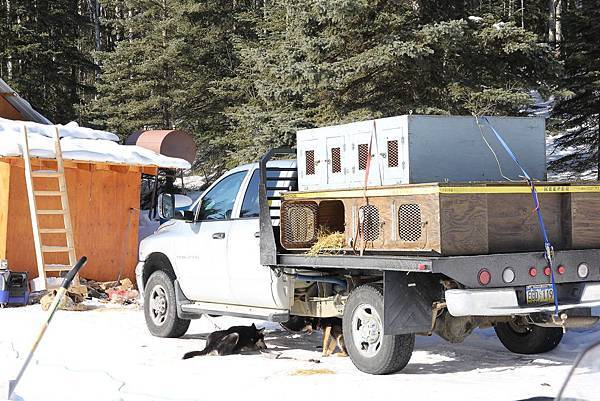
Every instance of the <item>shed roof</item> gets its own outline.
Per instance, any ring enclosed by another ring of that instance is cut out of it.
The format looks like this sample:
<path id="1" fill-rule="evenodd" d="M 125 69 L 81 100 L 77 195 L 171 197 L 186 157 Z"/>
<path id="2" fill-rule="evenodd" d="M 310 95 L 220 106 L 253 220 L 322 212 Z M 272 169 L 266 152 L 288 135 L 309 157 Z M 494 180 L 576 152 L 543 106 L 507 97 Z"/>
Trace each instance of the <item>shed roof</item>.
<path id="1" fill-rule="evenodd" d="M 0 96 L 20 114 L 24 120 L 26 120 L 42 124 L 50 124 L 52 122 L 38 112 L 24 99 L 19 96 L 5 81 L 0 78 Z"/>
<path id="2" fill-rule="evenodd" d="M 90 162 L 97 162 L 159 167 L 189 169 L 190 163 L 182 159 L 164 156 L 147 149 L 138 146 L 122 145 L 118 143 L 118 136 L 109 132 L 82 127 L 74 122 L 64 125 L 48 125 L 25 121 L 17 121 L 0 118 L 0 157 L 21 156 L 24 127 L 28 130 L 28 139 L 31 155 L 40 158 L 54 158 L 54 136 L 57 128 L 60 134 L 63 159 Z"/>

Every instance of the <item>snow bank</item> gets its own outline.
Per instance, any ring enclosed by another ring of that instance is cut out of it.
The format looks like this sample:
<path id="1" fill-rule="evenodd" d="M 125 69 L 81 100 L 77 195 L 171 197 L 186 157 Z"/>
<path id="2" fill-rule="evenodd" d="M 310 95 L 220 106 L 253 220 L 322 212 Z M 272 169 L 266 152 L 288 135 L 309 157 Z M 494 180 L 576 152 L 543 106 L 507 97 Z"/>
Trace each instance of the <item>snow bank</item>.
<path id="1" fill-rule="evenodd" d="M 119 138 L 113 133 L 78 126 L 75 122 L 64 125 L 44 125 L 31 122 L 15 121 L 0 118 L 0 156 L 22 156 L 23 125 L 27 126 L 30 151 L 31 156 L 43 158 L 55 158 L 54 147 L 55 128 L 59 129 L 61 140 L 61 147 L 64 159 L 83 161 L 118 163 L 137 165 L 187 169 L 191 167 L 187 161 L 158 154 L 150 150 L 138 146 L 126 145 L 121 145 L 116 142 Z"/>

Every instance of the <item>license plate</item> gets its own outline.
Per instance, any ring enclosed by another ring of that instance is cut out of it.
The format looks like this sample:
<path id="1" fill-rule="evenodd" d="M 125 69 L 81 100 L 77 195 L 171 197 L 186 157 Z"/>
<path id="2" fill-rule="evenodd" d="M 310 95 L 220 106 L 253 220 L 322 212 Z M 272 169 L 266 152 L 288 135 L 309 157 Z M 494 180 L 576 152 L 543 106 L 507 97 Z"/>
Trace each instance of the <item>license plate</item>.
<path id="1" fill-rule="evenodd" d="M 551 284 L 543 284 L 541 285 L 532 285 L 526 286 L 526 298 L 527 304 L 554 303 L 554 296 L 553 289 Z"/>

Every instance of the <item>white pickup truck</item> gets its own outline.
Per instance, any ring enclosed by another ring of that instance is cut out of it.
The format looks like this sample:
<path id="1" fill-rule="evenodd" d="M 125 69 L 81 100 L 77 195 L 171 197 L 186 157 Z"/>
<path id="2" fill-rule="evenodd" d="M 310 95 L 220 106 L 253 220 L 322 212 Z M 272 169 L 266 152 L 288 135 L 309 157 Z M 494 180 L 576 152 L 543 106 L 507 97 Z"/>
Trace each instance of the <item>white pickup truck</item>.
<path id="1" fill-rule="evenodd" d="M 475 278 L 482 265 L 494 276 L 501 277 L 507 265 L 524 269 L 545 264 L 542 252 L 447 257 L 426 255 L 328 255 L 309 257 L 302 253 L 286 251 L 278 244 L 280 191 L 294 191 L 297 187 L 296 163 L 291 160 L 269 161 L 279 151 L 270 151 L 259 163 L 235 168 L 216 180 L 188 210 L 182 213 L 173 213 L 176 196 L 163 193 L 159 208 L 162 217 L 173 219 L 161 225 L 155 233 L 141 242 L 136 272 L 139 289 L 143 290 L 145 315 L 148 328 L 153 335 L 164 337 L 180 337 L 188 330 L 190 320 L 206 314 L 242 316 L 280 322 L 291 327 L 301 317 L 342 317 L 345 342 L 351 359 L 361 371 L 374 374 L 393 373 L 405 367 L 412 355 L 415 334 L 436 334 L 451 342 L 461 342 L 477 327 L 494 327 L 501 342 L 511 351 L 519 353 L 537 353 L 552 350 L 561 340 L 564 328 L 592 326 L 599 318 L 591 315 L 591 307 L 600 306 L 600 249 L 556 251 L 556 265 L 578 266 L 556 280 L 561 314 L 560 322 L 552 317 L 553 304 L 528 305 L 523 299 L 524 287 L 539 279 L 521 275 L 509 283 L 486 289 Z"/>

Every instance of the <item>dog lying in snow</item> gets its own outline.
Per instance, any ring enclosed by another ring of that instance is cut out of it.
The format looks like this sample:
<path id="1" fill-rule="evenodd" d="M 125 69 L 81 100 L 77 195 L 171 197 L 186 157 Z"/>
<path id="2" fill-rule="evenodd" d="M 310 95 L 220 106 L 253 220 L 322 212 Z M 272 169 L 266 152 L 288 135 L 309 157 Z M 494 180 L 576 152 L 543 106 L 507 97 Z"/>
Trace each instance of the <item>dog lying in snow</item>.
<path id="1" fill-rule="evenodd" d="M 250 326 L 234 326 L 226 330 L 215 331 L 208 336 L 205 348 L 201 351 L 194 351 L 186 353 L 182 359 L 189 359 L 197 356 L 210 355 L 217 355 L 221 356 L 234 354 L 244 352 L 262 350 L 266 349 L 267 347 L 264 341 L 264 328 L 259 329 L 253 324 Z"/>

